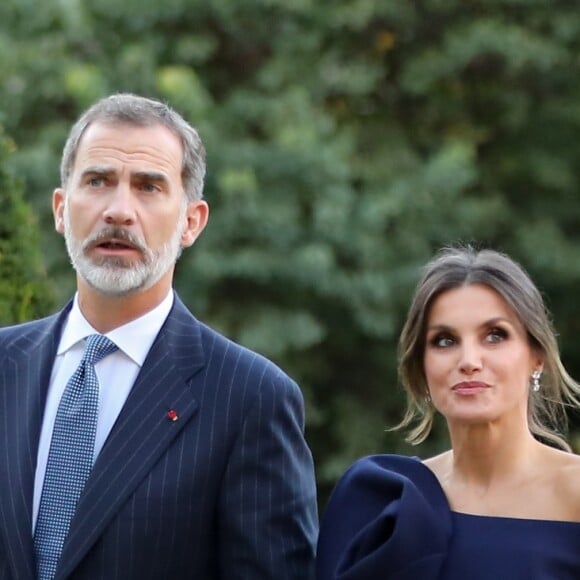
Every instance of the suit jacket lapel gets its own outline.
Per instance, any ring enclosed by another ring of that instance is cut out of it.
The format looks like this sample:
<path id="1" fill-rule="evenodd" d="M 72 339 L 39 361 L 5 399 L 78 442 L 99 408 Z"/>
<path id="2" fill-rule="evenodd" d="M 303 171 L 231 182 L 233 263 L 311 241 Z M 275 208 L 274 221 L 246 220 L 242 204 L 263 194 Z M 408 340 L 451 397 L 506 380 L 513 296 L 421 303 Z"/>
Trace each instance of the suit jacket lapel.
<path id="1" fill-rule="evenodd" d="M 158 459 L 196 411 L 197 405 L 190 387 L 190 378 L 203 367 L 204 361 L 199 324 L 176 296 L 174 306 L 150 351 L 127 400 L 96 462 L 72 521 L 69 536 L 63 548 L 60 565 L 55 578 L 64 578 L 73 570 L 102 533 L 104 529 L 133 491 L 151 469 Z M 178 419 L 174 420 L 171 411 L 175 411 Z"/>
<path id="2" fill-rule="evenodd" d="M 14 342 L 6 344 L 0 368 L 0 510 L 2 537 L 7 558 L 14 577 L 23 580 L 36 578 L 32 537 L 32 503 L 38 444 L 47 389 L 59 339 L 62 321 L 67 313 L 66 308 L 60 315 L 31 324 L 28 330 L 23 331 Z"/>

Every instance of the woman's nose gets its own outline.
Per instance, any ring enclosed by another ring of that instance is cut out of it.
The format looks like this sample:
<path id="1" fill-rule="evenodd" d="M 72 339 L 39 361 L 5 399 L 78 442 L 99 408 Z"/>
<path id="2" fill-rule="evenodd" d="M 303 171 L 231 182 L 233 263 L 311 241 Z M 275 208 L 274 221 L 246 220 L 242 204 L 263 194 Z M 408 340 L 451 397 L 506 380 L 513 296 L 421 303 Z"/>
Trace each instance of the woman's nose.
<path id="1" fill-rule="evenodd" d="M 482 367 L 482 356 L 480 348 L 476 345 L 468 342 L 461 345 L 461 349 L 459 367 L 461 371 L 467 374 L 471 374 L 481 369 Z"/>

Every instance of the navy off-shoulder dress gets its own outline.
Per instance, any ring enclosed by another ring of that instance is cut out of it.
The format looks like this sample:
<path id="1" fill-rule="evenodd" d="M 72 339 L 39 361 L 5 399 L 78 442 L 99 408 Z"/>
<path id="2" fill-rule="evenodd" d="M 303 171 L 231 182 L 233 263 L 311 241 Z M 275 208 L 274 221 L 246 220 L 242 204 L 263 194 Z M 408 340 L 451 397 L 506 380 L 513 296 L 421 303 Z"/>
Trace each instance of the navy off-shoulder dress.
<path id="1" fill-rule="evenodd" d="M 580 523 L 471 515 L 451 511 L 445 495 L 435 475 L 416 458 L 391 455 L 376 455 L 359 460 L 341 478 L 332 494 L 324 515 L 320 532 L 317 562 L 317 580 L 580 580 Z"/>

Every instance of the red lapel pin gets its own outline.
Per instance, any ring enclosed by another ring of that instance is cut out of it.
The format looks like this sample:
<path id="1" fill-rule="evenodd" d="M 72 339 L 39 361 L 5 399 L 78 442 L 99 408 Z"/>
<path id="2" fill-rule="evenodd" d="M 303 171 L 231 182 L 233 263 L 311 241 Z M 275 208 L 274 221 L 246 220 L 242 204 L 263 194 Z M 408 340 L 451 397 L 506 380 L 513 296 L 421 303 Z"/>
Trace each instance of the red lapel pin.
<path id="1" fill-rule="evenodd" d="M 168 411 L 167 416 L 168 419 L 174 422 L 178 420 L 179 417 L 176 411 L 172 409 Z"/>

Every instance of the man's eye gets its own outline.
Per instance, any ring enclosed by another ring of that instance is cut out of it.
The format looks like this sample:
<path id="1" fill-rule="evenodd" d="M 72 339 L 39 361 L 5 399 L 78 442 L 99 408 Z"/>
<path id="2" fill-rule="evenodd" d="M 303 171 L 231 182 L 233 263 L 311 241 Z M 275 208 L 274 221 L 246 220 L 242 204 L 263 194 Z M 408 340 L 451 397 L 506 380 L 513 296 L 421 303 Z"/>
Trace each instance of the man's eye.
<path id="1" fill-rule="evenodd" d="M 152 183 L 142 183 L 140 186 L 141 190 L 147 193 L 154 193 L 160 190 L 160 189 L 156 184 Z"/>
<path id="2" fill-rule="evenodd" d="M 104 178 L 100 177 L 95 177 L 90 179 L 89 178 L 88 185 L 92 187 L 101 187 L 103 186 L 105 182 Z"/>

